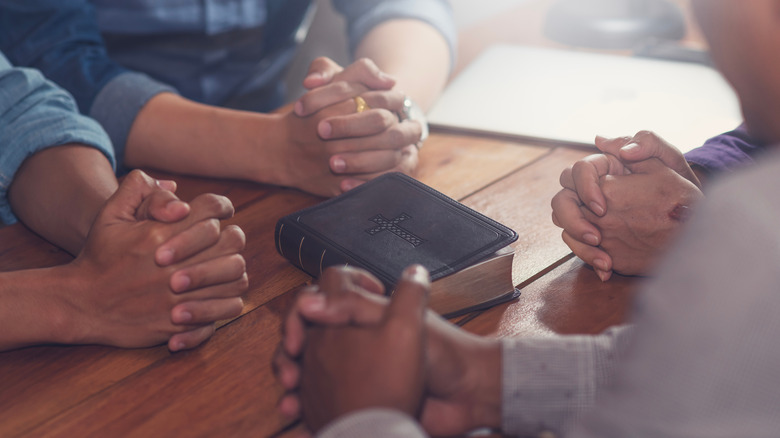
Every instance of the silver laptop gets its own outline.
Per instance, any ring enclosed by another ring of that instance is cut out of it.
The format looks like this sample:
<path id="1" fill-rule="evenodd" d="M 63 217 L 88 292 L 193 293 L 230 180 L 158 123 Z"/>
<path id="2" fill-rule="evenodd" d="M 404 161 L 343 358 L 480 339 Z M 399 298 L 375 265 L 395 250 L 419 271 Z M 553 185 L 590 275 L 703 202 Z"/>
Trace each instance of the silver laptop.
<path id="1" fill-rule="evenodd" d="M 592 146 L 595 135 L 610 136 L 632 135 L 641 129 L 653 130 L 684 152 L 699 146 L 708 138 L 734 128 L 740 124 L 742 119 L 736 95 L 719 73 L 711 68 L 696 64 L 562 50 L 501 45 L 491 47 L 483 53 L 451 83 L 429 113 L 429 123 L 433 126 L 468 132 L 491 133 L 559 143 Z"/>

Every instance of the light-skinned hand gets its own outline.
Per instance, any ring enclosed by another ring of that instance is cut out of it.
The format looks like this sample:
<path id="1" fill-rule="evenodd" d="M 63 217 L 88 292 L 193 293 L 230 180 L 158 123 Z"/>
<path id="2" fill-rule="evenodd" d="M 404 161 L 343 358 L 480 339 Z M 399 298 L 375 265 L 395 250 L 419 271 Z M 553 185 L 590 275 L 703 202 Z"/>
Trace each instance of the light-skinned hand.
<path id="1" fill-rule="evenodd" d="M 418 160 L 416 148 L 409 147 L 419 142 L 423 130 L 418 122 L 410 120 L 400 121 L 405 95 L 393 88 L 395 81 L 380 71 L 372 61 L 363 58 L 344 68 L 326 58 L 318 58 L 312 63 L 304 84 L 310 90 L 295 103 L 293 112 L 283 118 L 290 142 L 300 153 L 289 157 L 293 160 L 287 166 L 293 174 L 292 180 L 305 190 L 327 196 L 338 194 L 386 172 L 398 171 L 410 174 L 416 168 Z M 357 113 L 354 97 L 361 96 L 371 109 Z M 300 157 L 306 157 L 306 164 Z"/>
<path id="2" fill-rule="evenodd" d="M 649 159 L 633 165 L 633 173 L 622 175 L 607 175 L 602 178 L 600 187 L 606 199 L 607 211 L 603 216 L 594 215 L 589 209 L 581 207 L 582 215 L 597 227 L 601 237 L 600 248 L 608 254 L 612 261 L 612 271 L 626 275 L 647 275 L 665 251 L 690 215 L 694 207 L 703 196 L 702 192 L 691 182 L 657 159 Z"/>
<path id="3" fill-rule="evenodd" d="M 552 219 L 555 224 L 563 229 L 562 235 L 563 239 L 576 255 L 593 267 L 603 282 L 608 280 L 612 273 L 615 254 L 610 254 L 602 245 L 603 237 L 600 231 L 589 217 L 601 217 L 608 213 L 607 201 L 601 187 L 602 178 L 607 175 L 618 176 L 628 175 L 638 171 L 646 160 L 656 160 L 690 182 L 696 190 L 686 184 L 684 189 L 691 189 L 685 199 L 694 199 L 700 191 L 700 182 L 680 151 L 650 131 L 640 131 L 633 137 L 622 137 L 611 139 L 597 137 L 595 145 L 605 153 L 592 155 L 577 162 L 562 172 L 560 181 L 563 188 L 552 200 Z M 655 260 L 655 254 L 647 254 L 647 260 Z M 642 273 L 632 268 L 623 273 Z M 666 178 L 664 183 L 673 183 L 672 179 Z M 638 265 L 623 263 L 622 267 Z"/>

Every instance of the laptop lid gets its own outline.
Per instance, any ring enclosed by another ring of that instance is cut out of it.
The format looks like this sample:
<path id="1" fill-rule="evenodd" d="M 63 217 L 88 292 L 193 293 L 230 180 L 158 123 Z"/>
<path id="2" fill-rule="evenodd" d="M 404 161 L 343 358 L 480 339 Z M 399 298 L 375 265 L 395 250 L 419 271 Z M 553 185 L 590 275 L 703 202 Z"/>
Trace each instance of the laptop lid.
<path id="1" fill-rule="evenodd" d="M 632 135 L 641 130 L 653 130 L 684 152 L 699 146 L 708 138 L 733 129 L 742 122 L 737 96 L 716 70 L 702 65 L 642 58 L 553 49 L 500 45 L 488 49 L 454 79 L 428 114 L 430 126 L 467 132 L 509 135 L 528 140 L 592 146 L 595 135 L 610 137 Z"/>

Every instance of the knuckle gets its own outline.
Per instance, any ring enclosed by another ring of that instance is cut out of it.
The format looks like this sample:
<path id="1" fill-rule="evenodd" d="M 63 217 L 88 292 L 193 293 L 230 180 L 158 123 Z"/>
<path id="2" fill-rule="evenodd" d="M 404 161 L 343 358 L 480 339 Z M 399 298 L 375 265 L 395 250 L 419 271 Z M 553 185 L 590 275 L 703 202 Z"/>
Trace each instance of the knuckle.
<path id="1" fill-rule="evenodd" d="M 169 236 L 164 227 L 160 226 L 155 226 L 150 229 L 146 236 L 147 241 L 151 246 L 156 247 L 160 246 L 167 241 Z"/>
<path id="2" fill-rule="evenodd" d="M 373 120 L 377 128 L 387 128 L 394 125 L 399 125 L 398 120 L 396 116 L 388 110 L 382 109 L 377 110 L 372 112 Z"/>
<path id="3" fill-rule="evenodd" d="M 633 139 L 634 141 L 639 142 L 645 142 L 656 141 L 660 138 L 654 132 L 647 130 L 642 130 L 637 132 Z"/>
<path id="4" fill-rule="evenodd" d="M 137 185 L 144 184 L 151 186 L 153 186 L 153 179 L 144 172 L 138 169 L 134 169 L 129 173 L 125 177 L 125 181 L 133 185 Z"/>
<path id="5" fill-rule="evenodd" d="M 324 56 L 319 56 L 312 61 L 312 65 L 320 65 L 324 64 L 326 65 L 330 63 L 331 61 L 330 59 Z"/>
<path id="6" fill-rule="evenodd" d="M 334 91 L 340 95 L 347 95 L 349 94 L 351 90 L 351 86 L 348 82 L 344 81 L 337 81 L 332 84 Z"/>
<path id="7" fill-rule="evenodd" d="M 559 177 L 559 182 L 562 187 L 566 187 L 567 183 L 571 178 L 571 177 L 573 170 L 573 166 L 569 166 L 561 172 L 561 174 Z"/>
<path id="8" fill-rule="evenodd" d="M 648 130 L 639 130 L 635 135 L 635 137 L 645 137 L 654 135 L 653 132 L 652 132 Z"/>
<path id="9" fill-rule="evenodd" d="M 202 230 L 203 234 L 215 240 L 219 238 L 220 234 L 220 224 L 219 220 L 214 218 L 210 218 L 203 221 L 201 223 Z"/>
<path id="10" fill-rule="evenodd" d="M 573 177 L 580 174 L 586 169 L 588 165 L 584 160 L 582 160 L 575 162 L 570 168 L 570 173 Z"/>
<path id="11" fill-rule="evenodd" d="M 239 226 L 235 225 L 228 225 L 222 232 L 228 240 L 228 247 L 234 250 L 239 251 L 244 249 L 246 244 L 246 236 L 243 230 Z"/>
<path id="12" fill-rule="evenodd" d="M 232 216 L 234 211 L 232 203 L 229 199 L 224 196 L 213 194 L 204 194 L 199 197 L 200 201 L 209 212 L 219 216 Z"/>
<path id="13" fill-rule="evenodd" d="M 301 105 L 305 111 L 310 107 L 312 106 L 312 102 L 314 99 L 311 92 L 309 92 L 299 97 L 298 101 Z"/>
<path id="14" fill-rule="evenodd" d="M 393 106 L 393 99 L 391 95 L 387 92 L 374 92 L 366 93 L 366 98 L 370 99 L 373 108 L 378 108 L 391 109 Z"/>
<path id="15" fill-rule="evenodd" d="M 151 179 L 146 173 L 140 170 L 136 169 L 134 169 L 125 177 L 128 178 L 133 179 L 144 180 Z"/>
<path id="16" fill-rule="evenodd" d="M 362 70 L 370 72 L 374 70 L 376 66 L 373 61 L 368 58 L 364 57 L 358 59 L 354 64 Z"/>
<path id="17" fill-rule="evenodd" d="M 403 131 L 396 127 L 397 128 L 392 128 L 387 131 L 387 140 L 390 145 L 399 146 L 404 146 L 410 143 L 410 139 L 407 136 Z"/>
<path id="18" fill-rule="evenodd" d="M 421 122 L 415 120 L 413 124 L 412 122 L 412 130 L 413 140 L 417 141 L 421 139 L 422 135 L 422 131 L 423 131 Z"/>
<path id="19" fill-rule="evenodd" d="M 236 269 L 237 277 L 246 273 L 246 261 L 243 256 L 239 254 L 234 254 L 236 255 L 231 256 L 231 260 L 234 265 L 234 269 Z"/>
<path id="20" fill-rule="evenodd" d="M 248 274 L 245 272 L 238 280 L 236 285 L 239 291 L 244 292 L 249 289 L 249 283 Z"/>
<path id="21" fill-rule="evenodd" d="M 236 297 L 236 298 L 232 300 L 232 304 L 231 315 L 230 317 L 234 317 L 240 315 L 242 311 L 244 306 L 244 302 L 242 298 L 240 297 Z"/>

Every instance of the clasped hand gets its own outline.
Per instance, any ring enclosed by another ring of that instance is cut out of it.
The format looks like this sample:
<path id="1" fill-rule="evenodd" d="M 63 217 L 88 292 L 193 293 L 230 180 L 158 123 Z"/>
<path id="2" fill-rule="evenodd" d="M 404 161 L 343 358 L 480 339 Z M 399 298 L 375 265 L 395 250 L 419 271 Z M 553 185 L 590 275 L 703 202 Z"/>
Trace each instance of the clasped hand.
<path id="1" fill-rule="evenodd" d="M 64 320 L 72 322 L 68 329 L 69 343 L 95 343 L 126 347 L 144 347 L 166 342 L 172 351 L 195 347 L 213 334 L 215 321 L 236 316 L 241 312 L 243 304 L 240 297 L 248 287 L 244 258 L 238 253 L 244 248 L 245 236 L 237 226 L 220 227 L 219 220 L 231 217 L 234 209 L 228 199 L 215 195 L 202 195 L 188 204 L 178 200 L 172 191 L 176 185 L 168 181 L 157 182 L 140 171 L 134 171 L 127 176 L 99 214 L 91 229 L 83 250 L 68 267 L 67 277 L 78 293 L 64 298 L 63 308 L 68 315 Z"/>
<path id="2" fill-rule="evenodd" d="M 285 164 L 290 184 L 309 192 L 325 196 L 337 195 L 381 174 L 392 171 L 410 173 L 417 167 L 418 151 L 415 145 L 420 141 L 422 128 L 418 122 L 409 120 L 400 121 L 405 96 L 394 88 L 395 81 L 383 73 L 370 60 L 362 59 L 343 69 L 328 58 L 318 58 L 312 64 L 303 85 L 310 90 L 297 101 L 292 111 L 283 115 L 282 120 L 286 127 L 288 150 L 281 162 Z M 361 96 L 371 109 L 359 113 L 356 111 L 355 96 Z"/>
<path id="3" fill-rule="evenodd" d="M 315 432 L 338 417 L 367 408 L 393 409 L 418 419 L 428 432 L 435 435 L 456 435 L 481 427 L 498 427 L 500 423 L 500 349 L 498 341 L 485 339 L 464 332 L 424 308 L 430 284 L 427 273 L 421 266 L 407 268 L 390 301 L 382 295 L 384 290 L 380 282 L 364 271 L 348 268 L 330 268 L 324 273 L 318 285 L 304 288 L 284 322 L 282 342 L 274 358 L 273 366 L 279 380 L 287 391 L 279 405 L 280 411 L 287 417 L 302 416 L 309 429 Z"/>
<path id="4" fill-rule="evenodd" d="M 691 212 L 691 208 L 702 197 L 701 184 L 681 152 L 652 132 L 642 131 L 633 136 L 613 139 L 596 138 L 596 145 L 603 153 L 584 158 L 562 172 L 560 179 L 563 188 L 552 200 L 552 221 L 563 229 L 562 238 L 576 255 L 592 266 L 603 281 L 609 280 L 612 271 L 628 275 L 647 275 Z"/>

